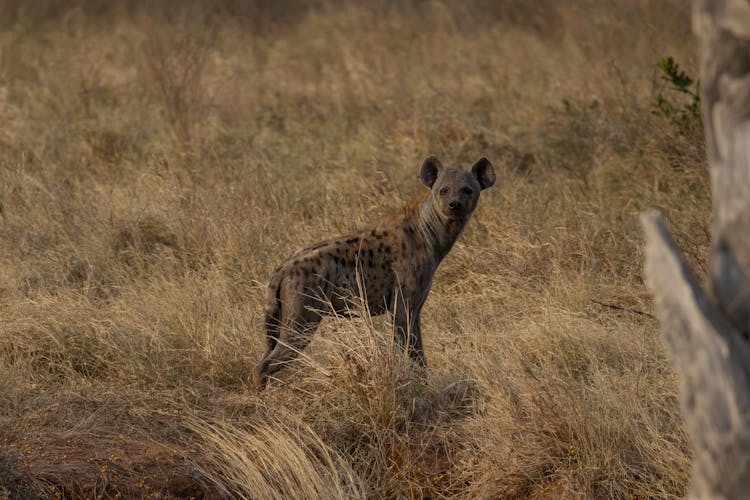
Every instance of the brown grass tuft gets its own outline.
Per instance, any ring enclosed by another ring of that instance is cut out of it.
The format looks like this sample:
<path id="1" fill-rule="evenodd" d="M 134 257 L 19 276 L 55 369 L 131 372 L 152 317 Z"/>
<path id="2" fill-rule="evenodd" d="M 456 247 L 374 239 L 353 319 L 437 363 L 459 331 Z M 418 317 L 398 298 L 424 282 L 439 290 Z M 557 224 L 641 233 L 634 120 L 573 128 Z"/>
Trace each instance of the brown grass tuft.
<path id="1" fill-rule="evenodd" d="M 280 419 L 257 422 L 246 429 L 224 423 L 211 423 L 198 420 L 189 424 L 191 429 L 203 440 L 205 469 L 201 472 L 212 482 L 220 493 L 229 497 L 288 498 L 303 494 L 307 497 L 340 499 L 365 497 L 362 481 L 352 470 L 347 461 L 337 452 L 329 447 L 309 426 L 292 415 L 287 415 Z"/>

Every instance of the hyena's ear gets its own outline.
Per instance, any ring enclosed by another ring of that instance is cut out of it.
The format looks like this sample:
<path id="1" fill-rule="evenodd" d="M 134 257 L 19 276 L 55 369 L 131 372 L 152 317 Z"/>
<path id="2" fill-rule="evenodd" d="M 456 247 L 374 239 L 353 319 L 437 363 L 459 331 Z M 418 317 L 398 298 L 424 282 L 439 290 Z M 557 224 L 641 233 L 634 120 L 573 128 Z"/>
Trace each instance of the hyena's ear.
<path id="1" fill-rule="evenodd" d="M 443 168 L 442 164 L 436 157 L 431 155 L 426 158 L 423 163 L 420 172 L 420 180 L 426 187 L 431 188 L 435 182 L 440 172 Z"/>
<path id="2" fill-rule="evenodd" d="M 483 190 L 489 188 L 495 183 L 496 175 L 493 167 L 490 161 L 486 157 L 482 157 L 471 167 L 471 172 L 478 182 Z"/>

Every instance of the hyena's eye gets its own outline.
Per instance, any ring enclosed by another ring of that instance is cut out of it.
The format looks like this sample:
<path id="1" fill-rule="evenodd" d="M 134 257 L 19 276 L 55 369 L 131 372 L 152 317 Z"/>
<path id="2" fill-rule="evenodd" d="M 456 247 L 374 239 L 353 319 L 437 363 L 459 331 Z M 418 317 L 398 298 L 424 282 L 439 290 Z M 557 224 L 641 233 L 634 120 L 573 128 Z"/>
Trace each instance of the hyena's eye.
<path id="1" fill-rule="evenodd" d="M 473 193 L 473 189 L 469 187 L 465 187 L 461 189 L 461 191 L 462 193 L 468 196 L 471 196 Z"/>
<path id="2" fill-rule="evenodd" d="M 443 196 L 447 195 L 448 193 L 448 188 L 446 187 L 444 187 L 440 189 L 439 194 Z"/>

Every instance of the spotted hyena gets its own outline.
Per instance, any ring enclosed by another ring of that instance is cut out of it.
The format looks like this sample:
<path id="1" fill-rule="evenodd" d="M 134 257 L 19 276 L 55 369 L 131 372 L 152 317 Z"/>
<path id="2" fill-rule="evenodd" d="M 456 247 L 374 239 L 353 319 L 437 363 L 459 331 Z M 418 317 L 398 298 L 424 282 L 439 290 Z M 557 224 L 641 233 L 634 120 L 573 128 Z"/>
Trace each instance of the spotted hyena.
<path id="1" fill-rule="evenodd" d="M 420 312 L 429 292 L 435 271 L 465 227 L 478 202 L 480 192 L 495 183 L 495 172 L 489 160 L 481 157 L 469 171 L 444 167 L 436 157 L 430 156 L 423 162 L 419 176 L 422 183 L 429 189 L 416 198 L 399 213 L 367 230 L 348 236 L 322 242 L 302 250 L 290 258 L 274 271 L 267 290 L 265 320 L 268 348 L 256 368 L 255 377 L 259 389 L 265 387 L 268 377 L 281 368 L 307 346 L 324 313 L 346 314 L 350 309 L 353 297 L 362 297 L 371 315 L 389 312 L 393 315 L 395 340 L 401 347 L 406 347 L 411 358 L 419 365 L 426 366 L 420 331 Z"/>

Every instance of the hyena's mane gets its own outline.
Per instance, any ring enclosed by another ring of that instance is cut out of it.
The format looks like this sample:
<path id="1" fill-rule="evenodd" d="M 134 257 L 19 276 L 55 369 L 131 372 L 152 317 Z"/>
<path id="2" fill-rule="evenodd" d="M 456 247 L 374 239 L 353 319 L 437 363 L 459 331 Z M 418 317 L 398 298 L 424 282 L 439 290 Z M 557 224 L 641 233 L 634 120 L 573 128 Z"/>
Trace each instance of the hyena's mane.
<path id="1" fill-rule="evenodd" d="M 423 186 L 405 205 L 398 209 L 393 211 L 381 218 L 377 226 L 386 225 L 394 225 L 401 221 L 412 217 L 430 194 L 430 190 L 426 189 Z"/>

